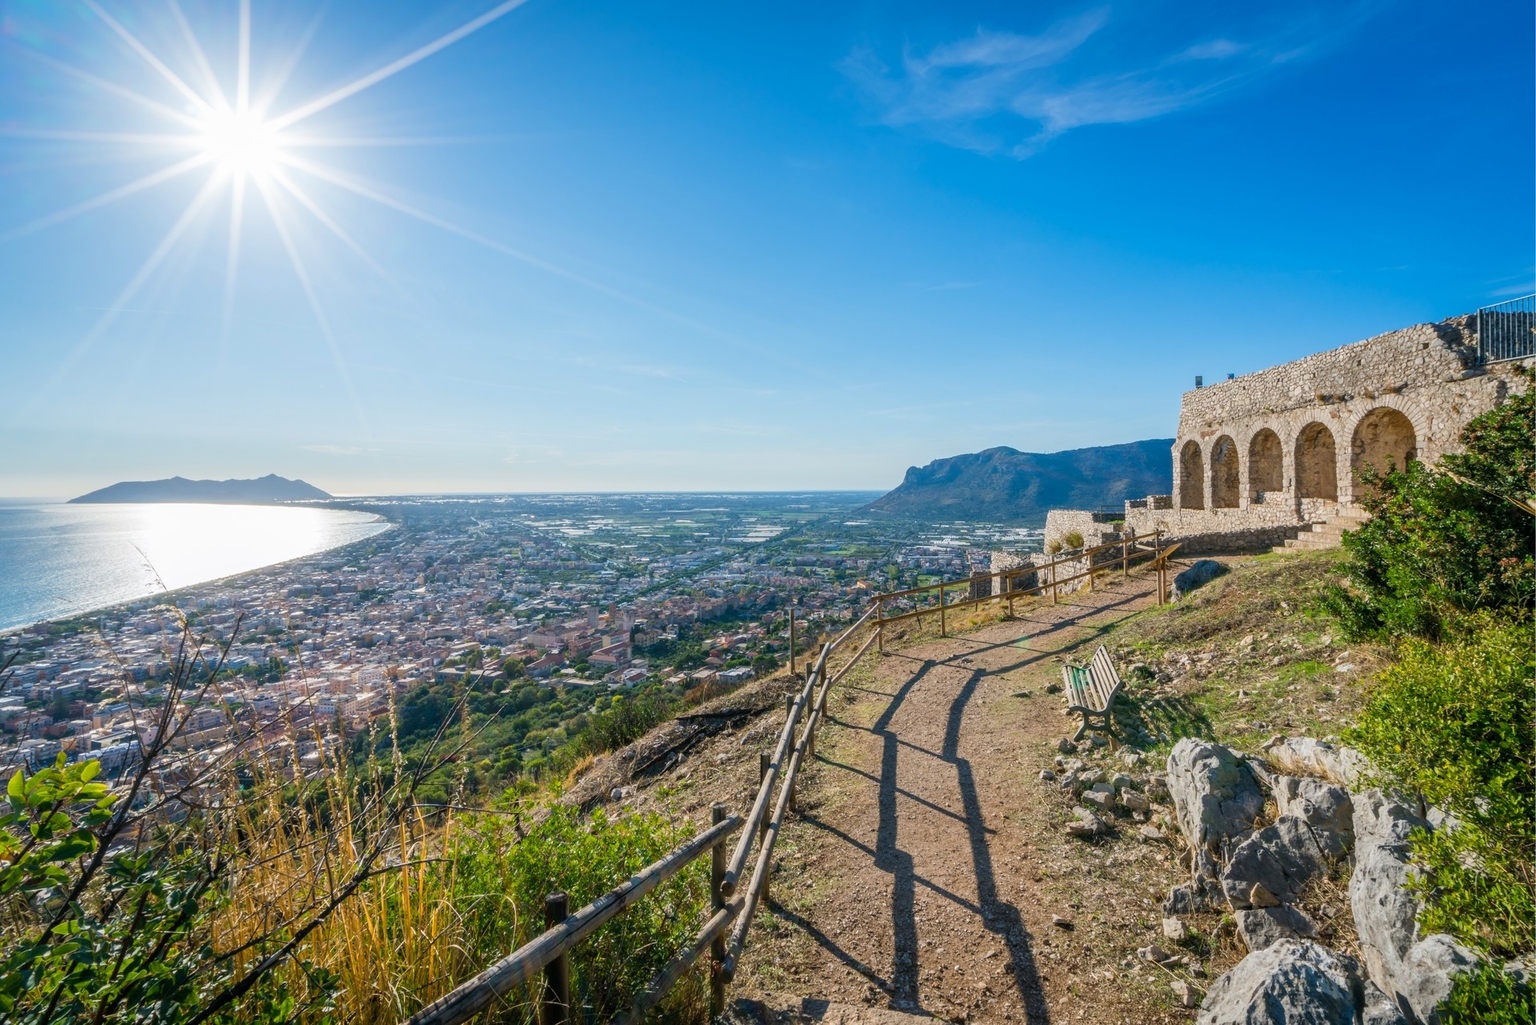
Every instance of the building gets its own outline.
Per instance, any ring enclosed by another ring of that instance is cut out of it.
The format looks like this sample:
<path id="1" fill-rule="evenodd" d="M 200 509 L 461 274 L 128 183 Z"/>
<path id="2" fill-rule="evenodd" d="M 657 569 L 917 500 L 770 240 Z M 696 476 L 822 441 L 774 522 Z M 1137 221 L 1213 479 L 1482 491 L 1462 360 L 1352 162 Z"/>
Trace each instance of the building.
<path id="1" fill-rule="evenodd" d="M 1123 525 L 1104 523 L 1106 515 L 1074 510 L 1051 511 L 1047 525 L 1046 544 L 1073 530 L 1092 536 L 1088 544 L 1132 532 L 1185 539 L 1183 551 L 1277 546 L 1311 524 L 1365 516 L 1360 502 L 1368 486 L 1360 475 L 1367 466 L 1383 471 L 1417 460 L 1431 463 L 1457 448 L 1459 435 L 1467 422 L 1527 386 L 1515 367 L 1533 363 L 1528 338 L 1521 359 L 1489 360 L 1479 344 L 1476 314 L 1403 329 L 1184 393 L 1172 456 L 1174 493 L 1126 502 Z"/>

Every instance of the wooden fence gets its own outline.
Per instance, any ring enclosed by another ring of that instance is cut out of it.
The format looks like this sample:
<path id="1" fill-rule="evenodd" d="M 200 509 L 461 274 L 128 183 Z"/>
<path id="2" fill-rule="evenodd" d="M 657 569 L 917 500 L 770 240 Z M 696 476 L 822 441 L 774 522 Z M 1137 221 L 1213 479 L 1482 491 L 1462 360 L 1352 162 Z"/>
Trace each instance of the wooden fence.
<path id="1" fill-rule="evenodd" d="M 1151 558 L 1158 574 L 1159 603 L 1166 601 L 1167 562 L 1178 545 L 1163 547 L 1160 532 L 1063 554 L 1042 565 L 1022 567 L 875 596 L 866 612 L 833 641 L 825 645 L 797 691 L 786 696 L 786 720 L 773 753 L 761 755 L 759 789 L 746 818 L 731 814 L 723 803 L 712 806 L 712 826 L 572 915 L 564 893 L 550 894 L 546 900 L 546 931 L 412 1016 L 406 1025 L 461 1025 L 491 1008 L 504 995 L 543 974 L 540 1025 L 566 1025 L 573 1019 L 568 956 L 583 940 L 707 851 L 711 857 L 711 914 L 687 947 L 677 952 L 623 1013 L 613 1019 L 615 1025 L 635 1025 L 707 951 L 710 958 L 711 1014 L 723 1013 L 726 986 L 733 981 L 757 906 L 767 898 L 773 853 L 788 811 L 795 810 L 795 783 L 803 765 L 815 756 L 815 739 L 831 689 L 876 644 L 883 653 L 885 625 L 924 615 L 939 615 L 941 633 L 947 632 L 947 611 L 991 601 L 1008 601 L 1049 592 L 1054 603 L 1061 585 L 1110 571 L 1117 566 L 1126 575 L 1135 560 Z M 829 660 L 866 627 L 869 632 L 852 656 L 833 673 Z M 887 616 L 888 605 L 937 592 L 935 604 Z M 980 580 L 988 580 L 988 595 L 949 601 L 949 592 L 972 588 Z M 1113 549 L 1120 554 L 1094 565 L 1094 557 Z M 730 857 L 725 856 L 726 840 L 740 831 Z M 1034 586 L 1014 588 L 1020 578 L 1034 575 Z M 1001 594 L 993 594 L 992 581 L 1002 580 Z M 1068 576 L 1058 574 L 1063 565 L 1073 570 Z M 757 858 L 747 874 L 755 845 Z"/>
<path id="2" fill-rule="evenodd" d="M 795 782 L 803 764 L 814 757 L 816 735 L 831 687 L 879 640 L 873 628 L 849 660 L 833 673 L 828 661 L 878 614 L 878 605 L 873 605 L 822 651 L 799 689 L 786 698 L 786 720 L 772 756 L 762 756 L 759 791 L 746 818 L 731 814 L 723 803 L 712 807 L 712 826 L 574 914 L 569 914 L 565 894 L 550 894 L 546 900 L 546 931 L 409 1018 L 406 1025 L 461 1025 L 488 1010 L 504 995 L 543 974 L 540 1025 L 565 1025 L 574 1019 L 569 980 L 569 953 L 584 939 L 704 853 L 710 853 L 712 913 L 688 946 L 678 952 L 614 1022 L 627 1025 L 639 1022 L 706 952 L 710 955 L 711 1013 L 717 1016 L 724 1011 L 726 986 L 732 981 L 757 905 L 766 898 L 773 852 L 787 812 L 795 809 Z M 726 839 L 741 832 L 729 859 L 725 853 Z M 758 853 L 749 876 L 745 875 L 755 845 Z"/>
<path id="3" fill-rule="evenodd" d="M 1016 598 L 1049 595 L 1053 604 L 1058 603 L 1061 585 L 1085 579 L 1090 589 L 1095 578 L 1118 568 L 1126 577 L 1136 560 L 1151 559 L 1158 576 L 1158 602 L 1167 602 L 1167 563 L 1179 545 L 1164 546 L 1160 530 L 1147 535 L 1130 534 L 1118 541 L 1062 553 L 1043 564 L 1022 566 L 966 578 L 876 595 L 873 600 L 879 649 L 883 653 L 886 624 L 929 615 L 938 615 L 941 636 L 947 636 L 947 615 L 949 611 L 995 601 L 1007 601 L 1011 615 Z M 931 604 L 888 614 L 890 606 L 910 600 L 916 606 L 921 596 L 935 596 Z M 987 582 L 987 595 L 972 597 L 968 596 L 982 580 Z M 1018 586 L 1020 579 L 1034 577 L 1034 586 Z M 952 601 L 949 596 L 961 591 L 968 595 Z M 1111 555 L 1095 563 L 1095 558 L 1106 553 Z M 1069 573 L 1062 575 L 1062 567 L 1067 567 Z"/>

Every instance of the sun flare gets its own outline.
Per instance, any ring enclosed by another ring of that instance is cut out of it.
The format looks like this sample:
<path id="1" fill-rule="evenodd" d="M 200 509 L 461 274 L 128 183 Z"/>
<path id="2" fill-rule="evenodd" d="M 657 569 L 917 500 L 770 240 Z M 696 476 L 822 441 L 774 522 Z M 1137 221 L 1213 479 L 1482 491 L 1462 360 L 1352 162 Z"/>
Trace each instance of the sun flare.
<path id="1" fill-rule="evenodd" d="M 528 0 L 502 0 L 477 17 L 369 73 L 278 112 L 271 110 L 308 37 L 262 75 L 252 67 L 252 0 L 222 0 L 235 9 L 238 32 L 232 54 L 221 47 L 207 51 L 176 0 L 169 0 L 166 16 L 186 45 L 176 56 L 161 56 L 106 8 L 112 0 L 82 0 L 101 26 L 154 72 L 160 92 L 148 94 L 34 51 L 38 60 L 96 88 L 102 94 L 154 115 L 163 127 L 156 132 L 41 129 L 0 124 L 0 134 L 132 148 L 147 154 L 163 153 L 170 162 L 156 170 L 60 210 L 0 232 L 0 243 L 67 221 L 184 177 L 203 178 L 187 205 L 55 373 L 53 387 L 65 380 L 68 371 L 100 339 L 176 248 L 219 205 L 226 203 L 229 211 L 220 345 L 230 337 L 245 224 L 256 206 L 264 210 L 306 298 L 361 423 L 365 420 L 338 342 L 301 252 L 306 238 L 299 228 L 306 218 L 319 225 L 395 288 L 398 284 L 305 187 L 316 181 L 523 259 L 528 257 L 395 199 L 313 159 L 300 157 L 300 151 L 321 147 L 386 146 L 415 143 L 410 139 L 333 135 L 321 128 L 291 129 L 428 58 L 510 13 Z"/>
<path id="2" fill-rule="evenodd" d="M 204 153 L 210 156 L 228 173 L 264 176 L 280 161 L 282 154 L 282 141 L 279 131 L 252 112 L 227 110 L 214 113 L 202 122 L 203 131 L 199 141 Z"/>

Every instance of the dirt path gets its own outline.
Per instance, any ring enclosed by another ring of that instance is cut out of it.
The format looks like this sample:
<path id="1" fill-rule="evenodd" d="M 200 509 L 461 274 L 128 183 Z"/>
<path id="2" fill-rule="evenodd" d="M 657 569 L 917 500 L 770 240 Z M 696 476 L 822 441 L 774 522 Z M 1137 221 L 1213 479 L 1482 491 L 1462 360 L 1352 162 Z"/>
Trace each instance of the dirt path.
<path id="1" fill-rule="evenodd" d="M 839 690 L 798 817 L 787 834 L 765 930 L 755 930 L 750 989 L 764 995 L 793 993 L 809 1013 L 831 1002 L 926 1012 L 955 1021 L 1178 1021 L 1188 1015 L 1170 1007 L 1163 978 L 1145 976 L 1128 952 L 1160 922 L 1155 901 L 1175 872 L 1170 851 L 1134 838 L 1095 847 L 1062 836 L 1063 798 L 1037 777 L 1055 755 L 1054 743 L 1072 730 L 1059 695 L 1046 695 L 1045 686 L 1059 679 L 1062 656 L 1085 660 L 1102 630 L 1154 602 L 1152 579 L 1134 575 L 1055 607 L 1042 604 L 963 638 L 935 640 L 888 654 Z M 1117 902 L 1102 902 L 1104 869 L 1118 862 L 1134 892 Z M 1054 914 L 1073 919 L 1071 930 L 1052 925 Z"/>

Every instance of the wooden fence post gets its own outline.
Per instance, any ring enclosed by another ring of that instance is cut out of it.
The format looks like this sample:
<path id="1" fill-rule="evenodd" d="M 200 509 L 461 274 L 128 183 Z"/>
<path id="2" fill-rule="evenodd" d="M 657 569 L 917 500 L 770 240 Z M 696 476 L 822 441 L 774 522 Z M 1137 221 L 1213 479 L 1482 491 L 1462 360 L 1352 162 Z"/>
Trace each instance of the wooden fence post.
<path id="1" fill-rule="evenodd" d="M 567 1025 L 570 1018 L 570 990 L 569 955 L 563 952 L 545 968 L 543 997 L 540 1020 L 542 1025 Z M 545 905 L 546 929 L 554 928 L 568 918 L 568 894 L 563 891 L 547 894 Z"/>
<path id="2" fill-rule="evenodd" d="M 1128 562 L 1129 550 L 1128 545 L 1135 542 L 1135 534 L 1133 530 L 1129 543 L 1123 536 L 1121 545 L 1122 549 L 1122 577 L 1128 579 Z"/>
<path id="3" fill-rule="evenodd" d="M 760 787 L 767 778 L 769 773 L 771 759 L 768 751 L 761 751 L 759 760 L 760 776 Z M 760 820 L 759 829 L 760 841 L 767 838 L 771 815 L 764 814 Z"/>
<path id="4" fill-rule="evenodd" d="M 794 787 L 786 774 L 784 785 L 789 786 L 789 793 L 788 810 L 792 812 L 797 811 Z M 785 695 L 786 719 L 787 725 L 793 714 L 794 695 Z M 791 727 L 789 731 L 789 744 L 786 751 L 792 753 L 796 745 L 795 728 Z"/>
<path id="5" fill-rule="evenodd" d="M 877 598 L 876 604 L 878 649 L 880 655 L 884 655 L 884 633 L 883 598 Z"/>
<path id="6" fill-rule="evenodd" d="M 942 582 L 939 586 L 939 607 L 941 631 L 941 637 L 947 636 L 946 608 L 945 607 L 945 586 Z"/>
<path id="7" fill-rule="evenodd" d="M 789 609 L 789 667 L 791 675 L 794 675 L 796 668 L 796 653 L 795 608 L 792 600 Z"/>
<path id="8" fill-rule="evenodd" d="M 725 985 L 723 966 L 726 954 L 726 935 L 722 932 L 711 942 L 711 992 L 710 1003 L 712 1020 L 721 1016 L 725 1009 Z M 726 865 L 726 853 L 723 840 L 715 843 L 711 850 L 711 894 L 712 908 L 717 912 L 724 908 L 726 903 L 722 887 Z M 717 803 L 712 806 L 712 824 L 717 825 L 728 817 L 727 804 Z"/>

